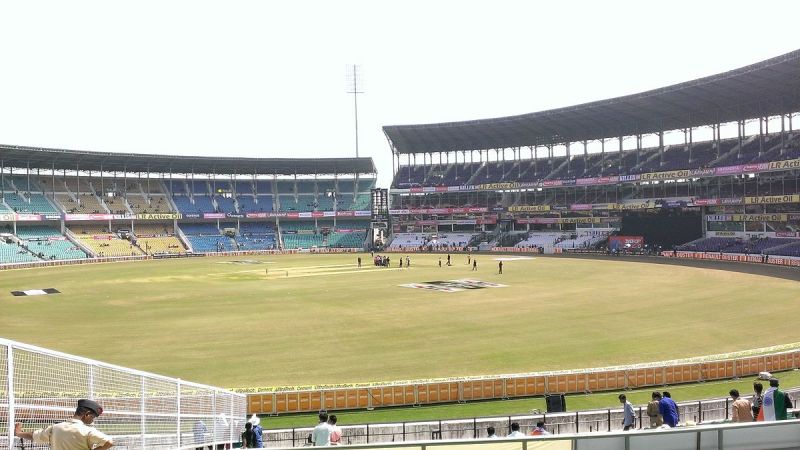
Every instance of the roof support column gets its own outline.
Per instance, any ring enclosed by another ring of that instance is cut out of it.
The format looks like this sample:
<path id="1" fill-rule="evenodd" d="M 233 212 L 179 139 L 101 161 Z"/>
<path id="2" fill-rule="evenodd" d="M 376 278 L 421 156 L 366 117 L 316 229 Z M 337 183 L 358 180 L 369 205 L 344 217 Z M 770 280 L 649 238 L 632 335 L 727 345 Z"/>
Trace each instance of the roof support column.
<path id="1" fill-rule="evenodd" d="M 663 130 L 662 130 L 658 132 L 659 142 L 659 165 L 662 166 L 664 162 L 664 134 Z"/>
<path id="2" fill-rule="evenodd" d="M 688 133 L 688 143 L 689 161 L 691 164 L 692 160 L 692 156 L 693 138 L 693 128 L 689 126 Z"/>
<path id="3" fill-rule="evenodd" d="M 621 135 L 618 139 L 619 149 L 618 168 L 621 172 L 622 169 L 623 151 L 623 138 Z"/>
<path id="4" fill-rule="evenodd" d="M 602 176 L 603 174 L 605 162 L 605 138 L 601 138 L 600 140 L 601 144 L 601 160 L 600 175 Z"/>
<path id="5" fill-rule="evenodd" d="M 761 156 L 763 152 L 763 146 L 764 128 L 764 122 L 763 117 L 759 117 L 759 156 Z"/>
<path id="6" fill-rule="evenodd" d="M 741 121 L 737 121 L 737 130 L 738 144 L 737 159 L 741 156 L 741 152 L 743 143 L 744 131 L 744 122 L 743 120 Z"/>
<path id="7" fill-rule="evenodd" d="M 781 149 L 780 151 L 782 155 L 784 151 L 786 146 L 785 131 L 785 115 L 781 113 L 780 119 L 781 117 Z"/>
<path id="8" fill-rule="evenodd" d="M 571 143 L 567 141 L 566 145 L 566 149 L 567 167 L 567 172 L 570 173 L 571 171 Z"/>
<path id="9" fill-rule="evenodd" d="M 637 133 L 636 138 L 636 165 L 638 166 L 640 162 L 640 153 L 642 145 L 642 135 Z"/>

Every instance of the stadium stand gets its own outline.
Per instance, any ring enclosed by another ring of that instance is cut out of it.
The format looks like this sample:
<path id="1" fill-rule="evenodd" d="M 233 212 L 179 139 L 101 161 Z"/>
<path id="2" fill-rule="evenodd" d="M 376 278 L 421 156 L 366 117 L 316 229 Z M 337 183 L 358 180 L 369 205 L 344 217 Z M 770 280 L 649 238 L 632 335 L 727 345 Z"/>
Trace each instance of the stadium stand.
<path id="1" fill-rule="evenodd" d="M 188 240 L 192 250 L 197 253 L 232 251 L 236 249 L 236 243 L 230 238 L 223 235 L 215 225 L 208 223 L 195 223 L 193 224 L 181 224 L 180 228 Z"/>
<path id="2" fill-rule="evenodd" d="M 186 252 L 186 247 L 177 235 L 171 224 L 140 224 L 135 227 L 134 232 L 137 246 L 143 250 L 148 254 L 181 254 Z"/>
<path id="3" fill-rule="evenodd" d="M 47 260 L 82 259 L 87 257 L 86 253 L 81 250 L 77 245 L 70 241 L 62 235 L 59 230 L 46 226 L 23 226 L 19 225 L 17 228 L 17 235 L 30 252 L 42 259 Z"/>
<path id="4" fill-rule="evenodd" d="M 277 241 L 277 236 L 275 227 L 271 224 L 261 222 L 259 223 L 242 222 L 236 240 L 241 250 L 274 250 L 278 248 Z"/>
<path id="5" fill-rule="evenodd" d="M 79 240 L 81 244 L 90 250 L 95 256 L 102 257 L 136 256 L 145 254 L 142 250 L 127 239 L 122 239 L 115 233 L 109 231 L 106 227 L 99 225 L 70 225 L 69 229 L 74 237 Z"/>
<path id="6" fill-rule="evenodd" d="M 3 240 L 0 240 L 0 262 L 5 263 L 20 263 L 40 261 L 40 259 L 30 252 L 20 243 L 7 243 Z"/>

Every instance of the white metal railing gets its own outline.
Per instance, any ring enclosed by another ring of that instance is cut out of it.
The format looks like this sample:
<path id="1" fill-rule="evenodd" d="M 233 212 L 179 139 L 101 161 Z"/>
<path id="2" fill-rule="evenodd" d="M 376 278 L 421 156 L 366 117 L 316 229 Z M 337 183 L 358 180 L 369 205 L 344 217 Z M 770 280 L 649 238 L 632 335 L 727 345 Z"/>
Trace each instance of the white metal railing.
<path id="1" fill-rule="evenodd" d="M 686 427 L 681 427 L 665 430 L 651 430 L 624 432 L 610 432 L 544 436 L 515 439 L 428 440 L 409 442 L 386 442 L 369 445 L 352 445 L 347 448 L 357 450 L 556 450 L 621 450 L 688 450 L 759 449 L 763 450 L 796 449 L 800 440 L 800 421 L 795 420 L 772 422 L 757 422 Z"/>
<path id="2" fill-rule="evenodd" d="M 20 442 L 13 435 L 14 424 L 19 421 L 27 432 L 70 418 L 74 412 L 77 399 L 88 398 L 98 401 L 105 411 L 95 422 L 95 426 L 101 431 L 113 437 L 117 449 L 188 449 L 238 441 L 246 416 L 246 397 L 223 389 L 139 371 L 0 338 L 0 450 L 19 448 Z M 26 441 L 25 448 L 39 448 Z"/>

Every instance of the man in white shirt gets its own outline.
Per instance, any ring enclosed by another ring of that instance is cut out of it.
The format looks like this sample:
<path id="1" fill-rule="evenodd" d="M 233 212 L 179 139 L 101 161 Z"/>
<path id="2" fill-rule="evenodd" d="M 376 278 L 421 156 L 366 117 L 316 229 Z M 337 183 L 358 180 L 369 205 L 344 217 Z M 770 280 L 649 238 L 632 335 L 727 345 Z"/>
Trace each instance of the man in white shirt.
<path id="1" fill-rule="evenodd" d="M 325 412 L 321 412 L 319 415 L 319 423 L 314 429 L 311 436 L 313 446 L 330 446 L 330 438 L 331 428 L 328 422 L 328 414 Z"/>
<path id="2" fill-rule="evenodd" d="M 506 437 L 509 438 L 521 438 L 526 436 L 524 434 L 520 432 L 520 427 L 519 423 L 515 422 L 511 424 L 511 433 Z"/>

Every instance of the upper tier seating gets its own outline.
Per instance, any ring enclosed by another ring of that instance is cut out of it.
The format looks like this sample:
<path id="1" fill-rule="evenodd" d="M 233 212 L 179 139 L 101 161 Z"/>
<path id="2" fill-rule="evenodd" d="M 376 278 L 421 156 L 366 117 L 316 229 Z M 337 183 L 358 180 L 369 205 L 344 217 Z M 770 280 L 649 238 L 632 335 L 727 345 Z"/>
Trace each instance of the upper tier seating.
<path id="1" fill-rule="evenodd" d="M 780 134 L 765 135 L 762 143 L 756 135 L 744 139 L 740 148 L 738 138 L 719 141 L 718 147 L 712 142 L 699 142 L 692 144 L 691 152 L 687 145 L 666 145 L 662 154 L 658 148 L 647 148 L 642 150 L 607 151 L 604 155 L 595 153 L 584 155 L 574 149 L 568 163 L 565 156 L 532 160 L 467 163 L 462 162 L 430 166 L 400 166 L 394 176 L 393 188 L 406 188 L 420 186 L 453 185 L 524 181 L 531 182 L 549 179 L 568 179 L 618 175 L 626 175 L 675 170 L 738 165 L 759 162 L 792 159 L 800 156 L 800 133 L 794 133 L 786 142 L 783 149 Z"/>

